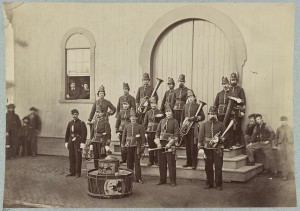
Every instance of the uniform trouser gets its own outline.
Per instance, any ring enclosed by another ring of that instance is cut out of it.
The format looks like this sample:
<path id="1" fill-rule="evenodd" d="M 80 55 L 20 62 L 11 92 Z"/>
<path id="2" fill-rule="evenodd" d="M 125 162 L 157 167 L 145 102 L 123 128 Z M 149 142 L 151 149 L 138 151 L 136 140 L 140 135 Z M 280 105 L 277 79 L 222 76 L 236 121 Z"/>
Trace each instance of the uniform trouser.
<path id="1" fill-rule="evenodd" d="M 277 168 L 274 157 L 273 152 L 271 145 L 271 143 L 267 144 L 265 144 L 262 142 L 253 142 L 251 146 L 246 149 L 249 161 L 252 162 L 254 162 L 254 152 L 258 150 L 258 149 L 262 149 L 265 155 L 265 159 L 264 166 L 265 169 L 269 169 L 271 165 L 274 172 L 277 172 Z"/>
<path id="2" fill-rule="evenodd" d="M 194 128 L 191 128 L 189 132 L 184 137 L 186 145 L 186 151 L 187 161 L 187 165 L 190 166 L 196 167 L 197 165 L 197 161 L 198 151 L 197 144 L 194 143 Z"/>
<path id="3" fill-rule="evenodd" d="M 206 185 L 207 183 L 209 186 L 213 186 L 214 178 L 215 175 L 215 182 L 217 187 L 220 186 L 222 186 L 222 171 L 223 161 L 223 157 L 219 156 L 216 151 L 215 149 L 204 149 L 205 155 L 206 155 L 205 164 L 205 169 L 207 177 Z M 214 175 L 213 164 L 215 167 L 215 173 Z"/>
<path id="4" fill-rule="evenodd" d="M 234 145 L 238 143 L 241 144 L 242 134 L 241 124 L 242 122 L 242 117 L 237 117 L 236 119 L 235 130 L 233 130 L 233 143 Z"/>
<path id="5" fill-rule="evenodd" d="M 37 154 L 37 133 L 35 129 L 31 129 L 30 144 L 30 148 L 32 156 L 33 155 Z"/>
<path id="6" fill-rule="evenodd" d="M 181 122 L 181 118 L 182 110 L 174 110 L 174 117 L 178 122 L 179 124 Z M 185 146 L 185 140 L 180 136 L 179 138 L 183 146 Z"/>
<path id="7" fill-rule="evenodd" d="M 282 143 L 277 145 L 279 158 L 279 165 L 281 168 L 282 175 L 283 177 L 287 177 L 288 173 L 288 168 L 287 163 L 288 165 L 287 158 L 287 152 L 288 154 L 287 149 L 285 143 Z"/>
<path id="8" fill-rule="evenodd" d="M 127 147 L 127 168 L 133 170 L 135 170 L 135 179 L 137 180 L 141 179 L 141 172 L 140 159 L 138 154 L 137 156 L 137 147 Z"/>
<path id="9" fill-rule="evenodd" d="M 146 113 L 142 113 L 138 114 L 136 122 L 141 125 L 142 125 L 144 120 L 145 114 Z"/>
<path id="10" fill-rule="evenodd" d="M 94 166 L 97 170 L 99 166 L 99 164 L 98 159 L 103 158 L 107 157 L 106 156 L 106 152 L 104 144 L 100 143 L 93 142 L 92 144 L 93 146 L 94 162 Z"/>
<path id="11" fill-rule="evenodd" d="M 148 144 L 150 149 L 155 148 L 157 148 L 157 146 L 154 141 L 155 137 L 155 132 L 150 132 L 146 133 L 148 134 Z M 157 158 L 158 160 L 156 150 L 152 151 L 150 151 L 149 154 L 149 162 L 152 164 L 157 163 Z"/>
<path id="12" fill-rule="evenodd" d="M 81 169 L 82 159 L 82 155 L 80 151 L 80 142 L 74 141 L 69 140 L 68 143 L 69 155 L 70 169 L 70 173 L 75 175 L 81 176 Z"/>
<path id="13" fill-rule="evenodd" d="M 169 168 L 169 175 L 171 183 L 176 183 L 176 165 L 175 154 L 171 153 L 173 152 L 167 152 L 165 153 L 164 154 L 162 149 L 158 150 L 157 149 L 159 167 L 160 177 L 160 182 L 166 183 L 167 173 L 167 168 Z"/>
<path id="14" fill-rule="evenodd" d="M 126 147 L 122 147 L 121 150 L 121 160 L 125 163 L 127 159 L 127 148 Z M 121 131 L 121 136 L 119 136 L 120 145 L 121 147 L 122 137 L 123 131 Z"/>

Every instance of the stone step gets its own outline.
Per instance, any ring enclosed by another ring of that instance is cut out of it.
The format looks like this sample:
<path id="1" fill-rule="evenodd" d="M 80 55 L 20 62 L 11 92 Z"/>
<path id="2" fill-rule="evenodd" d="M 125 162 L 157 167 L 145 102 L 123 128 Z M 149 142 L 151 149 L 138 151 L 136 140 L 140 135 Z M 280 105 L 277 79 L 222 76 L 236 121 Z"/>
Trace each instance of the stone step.
<path id="1" fill-rule="evenodd" d="M 263 168 L 261 164 L 255 164 L 255 166 L 244 166 L 237 169 L 231 169 L 223 168 L 223 173 L 222 175 L 225 182 L 237 181 L 240 182 L 246 182 L 257 174 L 261 172 Z M 206 180 L 206 176 L 205 169 L 204 167 L 197 167 L 196 171 L 190 168 L 184 168 L 180 166 L 176 165 L 176 177 L 182 179 L 193 179 Z M 142 175 L 147 176 L 151 176 L 159 178 L 159 170 L 158 166 L 154 165 L 150 167 L 143 163 L 141 163 L 142 173 Z M 87 171 L 88 170 L 95 168 L 92 160 L 90 161 L 86 161 L 83 167 L 84 168 L 85 167 Z M 122 164 L 121 166 L 122 168 L 126 168 L 126 164 Z"/>
<path id="2" fill-rule="evenodd" d="M 247 155 L 239 155 L 232 158 L 223 158 L 223 167 L 229 169 L 237 169 L 242 167 L 246 165 L 246 161 Z M 179 166 L 186 164 L 186 156 L 177 156 L 176 165 Z M 198 167 L 205 167 L 205 162 L 203 156 L 203 154 L 198 154 Z M 149 155 L 147 154 L 146 153 L 144 157 L 141 161 L 141 163 L 146 164 L 149 162 Z M 120 161 L 121 157 L 121 153 L 119 152 L 113 152 L 112 156 L 118 158 Z"/>
<path id="3" fill-rule="evenodd" d="M 238 146 L 240 147 L 233 146 L 233 150 L 224 149 L 224 158 L 232 158 L 237 156 L 241 154 L 242 154 L 242 150 L 243 146 Z M 116 152 L 121 152 L 121 148 L 119 142 L 113 141 L 112 140 L 111 146 L 113 151 Z M 176 152 L 177 154 L 177 156 L 186 156 L 186 151 L 185 147 L 178 147 Z M 148 151 L 148 145 L 146 145 L 145 152 L 145 154 L 149 154 Z"/>

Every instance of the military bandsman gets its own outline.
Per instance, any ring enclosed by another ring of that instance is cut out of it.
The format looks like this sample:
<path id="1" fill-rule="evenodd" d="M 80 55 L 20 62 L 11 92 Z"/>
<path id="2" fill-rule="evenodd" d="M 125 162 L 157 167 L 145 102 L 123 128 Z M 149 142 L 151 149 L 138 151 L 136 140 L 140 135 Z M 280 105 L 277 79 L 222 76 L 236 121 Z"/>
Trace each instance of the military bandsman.
<path id="1" fill-rule="evenodd" d="M 175 103 L 175 93 L 174 91 L 175 83 L 173 79 L 173 78 L 168 77 L 167 85 L 168 85 L 169 90 L 166 91 L 162 100 L 161 109 L 162 112 L 165 112 L 165 105 L 168 104 L 169 104 L 169 105 L 173 110 Z"/>
<path id="2" fill-rule="evenodd" d="M 119 98 L 117 106 L 116 115 L 117 116 L 120 111 L 123 110 L 123 102 L 126 101 L 129 105 L 129 111 L 132 107 L 135 111 L 136 109 L 136 105 L 135 98 L 129 94 L 130 88 L 128 83 L 123 83 L 123 89 L 124 95 Z"/>
<path id="3" fill-rule="evenodd" d="M 223 90 L 218 93 L 217 94 L 216 99 L 215 97 L 214 105 L 217 109 L 217 116 L 219 121 L 222 122 L 223 122 L 226 112 L 228 105 L 229 99 L 227 98 L 229 94 L 230 87 L 229 82 L 227 78 L 228 77 L 222 77 L 222 82 Z"/>
<path id="4" fill-rule="evenodd" d="M 186 87 L 185 86 L 185 75 L 181 74 L 178 79 L 179 85 L 179 87 L 174 90 L 175 103 L 174 108 L 174 117 L 180 124 L 181 120 L 181 115 L 183 110 L 183 106 L 186 104 L 187 98 L 187 93 L 189 89 Z"/>

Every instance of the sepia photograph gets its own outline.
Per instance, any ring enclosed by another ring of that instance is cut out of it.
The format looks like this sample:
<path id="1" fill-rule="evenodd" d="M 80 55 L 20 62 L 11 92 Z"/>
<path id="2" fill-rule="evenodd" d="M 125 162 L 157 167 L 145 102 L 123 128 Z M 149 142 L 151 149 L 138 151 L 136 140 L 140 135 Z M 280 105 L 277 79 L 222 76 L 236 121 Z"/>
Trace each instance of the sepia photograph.
<path id="1" fill-rule="evenodd" d="M 6 129 L 4 165 L 3 208 L 142 208 L 263 208 L 297 207 L 295 167 L 293 97 L 296 2 L 251 3 L 215 2 L 195 2 L 122 2 L 3 2 L 3 24 L 6 95 Z"/>

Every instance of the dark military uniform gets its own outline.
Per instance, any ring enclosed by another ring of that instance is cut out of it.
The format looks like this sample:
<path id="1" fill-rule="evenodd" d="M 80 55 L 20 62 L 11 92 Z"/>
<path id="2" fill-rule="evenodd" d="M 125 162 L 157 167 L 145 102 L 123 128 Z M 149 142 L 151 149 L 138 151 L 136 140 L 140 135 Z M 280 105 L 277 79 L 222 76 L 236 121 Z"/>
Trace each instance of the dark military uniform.
<path id="1" fill-rule="evenodd" d="M 198 154 L 197 143 L 196 139 L 198 138 L 195 135 L 195 130 L 198 130 L 198 125 L 197 127 L 196 123 L 204 120 L 205 116 L 203 110 L 201 110 L 198 114 L 198 118 L 194 118 L 193 122 L 194 121 L 193 125 L 187 134 L 183 138 L 186 145 L 186 150 L 187 162 L 185 166 L 186 167 L 190 166 L 191 167 L 196 168 L 197 164 L 197 156 Z M 198 109 L 199 105 L 198 103 L 192 102 L 193 103 L 188 103 L 184 105 L 181 119 L 181 125 L 186 118 L 194 117 Z"/>
<path id="2" fill-rule="evenodd" d="M 146 112 L 143 124 L 146 130 L 148 137 L 148 144 L 150 149 L 155 148 L 157 147 L 155 143 L 154 144 L 155 135 L 158 124 L 161 119 L 162 118 L 154 117 L 159 114 L 163 115 L 163 114 L 159 109 L 155 108 L 156 109 L 152 109 Z M 149 164 L 150 162 L 153 166 L 154 163 L 157 163 L 157 156 L 155 152 L 154 151 L 150 151 L 149 154 Z"/>
<path id="3" fill-rule="evenodd" d="M 219 121 L 222 122 L 223 122 L 226 112 L 229 101 L 228 97 L 227 99 L 229 92 L 229 90 L 225 91 L 226 90 L 221 90 L 217 95 L 214 102 L 214 105 L 217 109 L 217 116 Z"/>
<path id="4" fill-rule="evenodd" d="M 33 155 L 34 157 L 37 153 L 37 137 L 38 133 L 40 133 L 42 125 L 41 119 L 40 118 L 38 114 L 34 113 L 28 115 L 29 119 L 30 135 L 30 141 L 28 146 L 29 148 L 28 150 L 29 154 Z M 29 110 L 33 110 L 37 111 L 38 110 L 34 107 L 33 107 Z"/>
<path id="5" fill-rule="evenodd" d="M 124 95 L 119 98 L 117 106 L 117 116 L 119 112 L 123 110 L 123 109 L 122 105 L 124 101 L 127 101 L 129 104 L 129 109 L 134 108 L 132 109 L 136 110 L 136 105 L 135 98 L 132 96 L 128 94 L 129 95 Z"/>
<path id="6" fill-rule="evenodd" d="M 111 130 L 110 125 L 106 120 L 102 119 L 96 118 L 95 122 L 93 123 L 91 132 L 92 142 L 94 157 L 94 166 L 97 170 L 99 165 L 98 159 L 107 157 L 106 156 L 106 153 L 105 146 L 109 146 L 110 145 L 111 135 Z"/>
<path id="7" fill-rule="evenodd" d="M 130 123 L 130 110 L 129 109 L 125 110 L 122 110 L 118 113 L 116 123 L 115 129 L 116 127 L 116 132 L 120 132 L 121 134 L 121 136 L 119 136 L 120 145 L 121 145 L 123 132 L 125 128 L 126 125 Z M 127 155 L 126 148 L 122 148 L 121 151 L 121 158 L 123 162 L 126 162 L 127 158 Z"/>
<path id="8" fill-rule="evenodd" d="M 105 99 L 99 99 L 93 104 L 89 117 L 88 121 L 92 121 L 93 118 L 95 114 L 95 111 L 98 110 L 104 113 L 105 120 L 109 121 L 108 120 L 109 115 L 113 115 L 116 111 L 116 108 L 113 106 L 111 102 Z M 111 111 L 109 113 L 108 111 L 108 107 Z"/>
<path id="9" fill-rule="evenodd" d="M 219 144 L 215 146 L 212 145 L 214 144 L 210 144 L 211 139 L 218 133 L 220 133 L 220 137 L 222 135 L 225 130 L 225 125 L 222 123 L 218 121 L 208 121 L 201 125 L 199 135 L 199 142 L 202 147 L 204 147 L 204 152 L 206 157 L 205 160 L 205 169 L 207 177 L 206 185 L 213 188 L 214 176 L 213 164 L 215 168 L 215 182 L 217 187 L 222 187 L 222 177 L 223 155 L 223 148 L 222 143 Z"/>
<path id="10" fill-rule="evenodd" d="M 157 128 L 155 137 L 159 139 L 162 146 L 162 147 L 166 147 L 166 146 L 172 138 L 175 142 L 171 144 L 170 148 L 166 149 L 167 150 L 161 149 L 157 150 L 158 156 L 159 167 L 160 177 L 160 182 L 161 184 L 166 183 L 167 173 L 167 165 L 169 169 L 169 173 L 171 184 L 176 185 L 176 158 L 175 160 L 176 154 L 175 141 L 177 141 L 179 137 L 179 124 L 177 120 L 172 117 L 170 118 L 166 118 L 160 121 L 160 122 Z"/>
<path id="11" fill-rule="evenodd" d="M 15 112 L 7 111 L 6 116 L 6 133 L 8 133 L 8 135 L 6 137 L 6 143 L 7 147 L 9 144 L 9 148 L 7 150 L 7 155 L 6 153 L 7 158 L 14 157 L 15 157 L 17 153 L 16 149 L 18 142 L 18 136 L 19 130 L 21 126 L 21 122 L 19 117 Z M 11 104 L 7 106 L 15 108 L 16 107 L 12 104 Z"/>
<path id="12" fill-rule="evenodd" d="M 79 119 L 77 119 L 69 122 L 67 126 L 65 137 L 65 142 L 69 143 L 68 144 L 69 155 L 70 167 L 70 174 L 73 175 L 81 176 L 81 171 L 82 155 L 80 149 L 80 144 L 86 142 L 87 130 L 85 123 Z M 76 137 L 75 141 L 73 139 Z"/>
<path id="13" fill-rule="evenodd" d="M 176 101 L 174 94 L 175 96 L 175 90 L 173 89 L 169 90 L 167 90 L 164 95 L 161 106 L 161 111 L 164 112 L 165 110 L 165 106 L 167 102 L 173 110 L 174 107 L 175 105 L 175 99 Z"/>
<path id="14" fill-rule="evenodd" d="M 182 87 L 184 88 L 177 88 L 174 90 L 174 94 L 173 97 L 175 97 L 175 103 L 173 108 L 174 112 L 174 118 L 179 122 L 181 122 L 181 118 L 183 109 L 183 107 L 186 103 L 187 99 L 187 93 L 189 89 L 186 87 Z"/>
<path id="15" fill-rule="evenodd" d="M 122 137 L 122 142 L 121 147 L 127 147 L 127 168 L 130 169 L 135 170 L 135 177 L 136 181 L 141 180 L 141 168 L 140 163 L 141 155 L 143 154 L 145 145 L 145 131 L 143 126 L 136 123 L 130 123 L 125 126 Z M 136 136 L 139 135 L 139 137 Z"/>

